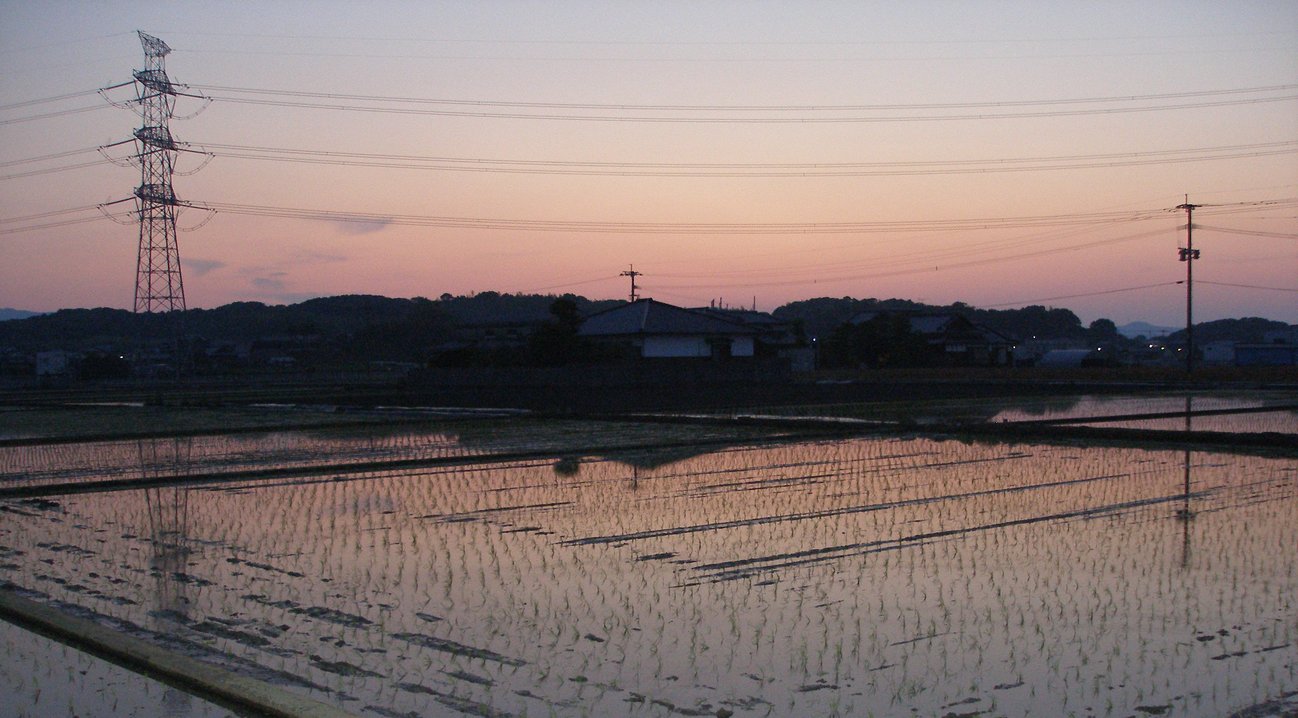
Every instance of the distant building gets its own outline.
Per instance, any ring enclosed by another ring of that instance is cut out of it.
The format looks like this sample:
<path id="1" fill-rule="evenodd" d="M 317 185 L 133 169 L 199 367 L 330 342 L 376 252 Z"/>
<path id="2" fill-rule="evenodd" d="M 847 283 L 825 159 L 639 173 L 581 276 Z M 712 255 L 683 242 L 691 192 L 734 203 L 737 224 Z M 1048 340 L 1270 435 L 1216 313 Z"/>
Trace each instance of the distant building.
<path id="1" fill-rule="evenodd" d="M 71 366 L 71 358 L 68 352 L 60 350 L 44 351 L 36 353 L 36 376 L 59 376 L 68 374 Z"/>
<path id="2" fill-rule="evenodd" d="M 989 328 L 978 325 L 959 314 L 921 311 L 894 311 L 873 310 L 857 313 L 848 322 L 855 325 L 863 324 L 881 316 L 894 316 L 899 314 L 906 317 L 913 333 L 923 338 L 935 352 L 943 357 L 945 363 L 963 366 L 998 366 L 1013 363 L 1014 357 L 1015 341 Z"/>
<path id="3" fill-rule="evenodd" d="M 1298 366 L 1298 344 L 1256 344 L 1246 345 L 1242 344 L 1235 347 L 1235 365 L 1243 367 L 1252 366 Z"/>
<path id="4" fill-rule="evenodd" d="M 1036 361 L 1035 366 L 1047 368 L 1078 368 L 1098 365 L 1102 363 L 1102 351 L 1094 349 L 1057 349 L 1048 351 Z"/>
<path id="5" fill-rule="evenodd" d="M 780 319 L 768 313 L 751 310 L 708 307 L 689 309 L 696 313 L 742 324 L 756 330 L 755 355 L 759 357 L 777 357 L 786 361 L 792 372 L 809 372 L 815 370 L 815 351 L 805 340 L 801 332 L 793 322 Z"/>
<path id="6" fill-rule="evenodd" d="M 1294 325 L 1285 329 L 1269 331 L 1264 334 L 1262 343 L 1267 344 L 1279 344 L 1298 345 L 1298 325 Z"/>
<path id="7" fill-rule="evenodd" d="M 579 337 L 609 345 L 622 346 L 629 353 L 646 359 L 697 358 L 724 359 L 754 357 L 759 331 L 743 323 L 649 299 L 642 299 L 588 316 L 578 331 Z"/>
<path id="8" fill-rule="evenodd" d="M 1227 340 L 1220 340 L 1205 343 L 1199 346 L 1200 359 L 1204 365 L 1232 365 L 1235 361 L 1235 352 L 1236 342 Z"/>
<path id="9" fill-rule="evenodd" d="M 1265 332 L 1262 344 L 1240 344 L 1235 347 L 1234 362 L 1236 366 L 1298 366 L 1298 324 L 1284 329 Z"/>

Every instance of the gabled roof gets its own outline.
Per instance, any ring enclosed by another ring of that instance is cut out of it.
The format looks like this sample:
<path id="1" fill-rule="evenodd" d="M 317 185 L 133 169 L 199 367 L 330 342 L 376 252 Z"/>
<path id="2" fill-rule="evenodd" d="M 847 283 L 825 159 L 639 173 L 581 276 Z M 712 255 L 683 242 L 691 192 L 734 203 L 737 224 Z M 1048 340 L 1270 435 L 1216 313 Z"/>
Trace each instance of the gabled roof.
<path id="1" fill-rule="evenodd" d="M 700 314 L 759 328 L 782 328 L 792 323 L 777 318 L 768 313 L 744 309 L 721 309 L 713 307 L 690 308 L 689 310 Z"/>
<path id="2" fill-rule="evenodd" d="M 942 333 L 948 330 L 952 324 L 964 320 L 956 314 L 920 312 L 911 310 L 867 310 L 858 313 L 849 320 L 851 324 L 859 325 L 870 321 L 880 316 L 904 316 L 908 321 L 912 331 L 922 335 L 933 335 Z"/>
<path id="3" fill-rule="evenodd" d="M 848 321 L 852 324 L 857 325 L 866 323 L 880 316 L 905 316 L 912 331 L 931 340 L 941 337 L 953 337 L 976 334 L 993 343 L 999 342 L 1012 344 L 1014 340 L 997 331 L 976 323 L 958 314 L 953 313 L 907 310 L 868 310 L 857 313 Z"/>
<path id="4" fill-rule="evenodd" d="M 643 299 L 588 316 L 577 333 L 582 336 L 620 336 L 652 334 L 657 335 L 751 335 L 756 331 L 738 323 L 702 314 L 651 299 Z"/>

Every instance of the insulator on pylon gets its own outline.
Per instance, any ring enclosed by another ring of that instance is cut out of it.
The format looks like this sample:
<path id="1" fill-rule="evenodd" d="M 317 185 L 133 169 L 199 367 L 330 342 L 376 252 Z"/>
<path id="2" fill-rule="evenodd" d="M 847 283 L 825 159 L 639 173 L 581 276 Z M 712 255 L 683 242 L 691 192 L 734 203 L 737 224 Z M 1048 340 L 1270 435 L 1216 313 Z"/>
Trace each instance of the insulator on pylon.
<path id="1" fill-rule="evenodd" d="M 172 186 L 168 183 L 160 183 L 156 184 L 144 184 L 136 188 L 134 195 L 147 203 L 171 205 L 177 205 L 179 202 L 174 193 Z"/>
<path id="2" fill-rule="evenodd" d="M 177 146 L 167 126 L 147 126 L 136 129 L 133 134 L 135 138 L 147 145 L 161 149 L 172 150 L 176 150 Z"/>
<path id="3" fill-rule="evenodd" d="M 132 74 L 136 80 L 147 88 L 161 94 L 173 95 L 177 94 L 176 85 L 170 81 L 166 75 L 164 70 L 151 70 L 144 70 L 136 71 Z"/>

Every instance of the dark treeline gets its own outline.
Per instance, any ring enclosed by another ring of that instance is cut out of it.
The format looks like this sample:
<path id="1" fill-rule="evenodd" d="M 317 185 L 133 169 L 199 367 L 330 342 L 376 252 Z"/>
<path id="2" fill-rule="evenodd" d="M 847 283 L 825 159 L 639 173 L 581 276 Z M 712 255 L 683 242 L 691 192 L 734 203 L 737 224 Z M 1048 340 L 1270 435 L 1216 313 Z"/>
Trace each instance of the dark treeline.
<path id="1" fill-rule="evenodd" d="M 858 299 L 845 297 L 841 298 L 819 298 L 789 303 L 772 312 L 778 318 L 800 321 L 809 336 L 827 337 L 856 314 L 867 311 L 919 311 L 953 313 L 1010 337 L 1025 339 L 1035 336 L 1062 339 L 1088 339 L 1088 331 L 1105 337 L 1117 331 L 1110 319 L 1099 319 L 1087 328 L 1071 310 L 1060 308 L 1049 308 L 1034 305 L 1018 309 L 995 310 L 979 309 L 962 302 L 946 305 L 930 305 L 903 299 Z"/>
<path id="2" fill-rule="evenodd" d="M 0 348 L 12 352 L 121 350 L 150 343 L 174 342 L 177 337 L 209 346 L 220 343 L 272 343 L 308 338 L 317 351 L 335 358 L 426 362 L 442 348 L 471 345 L 484 337 L 483 327 L 528 327 L 527 334 L 541 330 L 534 347 L 539 363 L 559 362 L 572 348 L 571 338 L 581 317 L 619 304 L 621 300 L 592 300 L 576 295 L 532 295 L 485 292 L 467 296 L 443 295 L 435 300 L 420 297 L 405 299 L 368 295 L 350 295 L 314 299 L 291 305 L 268 305 L 256 302 L 238 302 L 212 309 L 192 309 L 180 315 L 137 314 L 121 309 L 67 309 L 43 315 L 0 322 Z M 1105 340 L 1118 336 L 1113 322 L 1102 318 L 1085 326 L 1071 310 L 1038 306 L 1000 310 L 979 309 L 963 303 L 937 306 L 901 299 L 857 299 L 845 297 L 796 301 L 778 308 L 771 314 L 794 325 L 806 338 L 827 338 L 860 311 L 897 310 L 954 313 L 1018 341 L 1033 338 Z M 1256 318 L 1211 321 L 1196 327 L 1196 342 L 1229 339 L 1241 342 L 1260 342 L 1265 332 L 1286 328 L 1285 323 Z"/>

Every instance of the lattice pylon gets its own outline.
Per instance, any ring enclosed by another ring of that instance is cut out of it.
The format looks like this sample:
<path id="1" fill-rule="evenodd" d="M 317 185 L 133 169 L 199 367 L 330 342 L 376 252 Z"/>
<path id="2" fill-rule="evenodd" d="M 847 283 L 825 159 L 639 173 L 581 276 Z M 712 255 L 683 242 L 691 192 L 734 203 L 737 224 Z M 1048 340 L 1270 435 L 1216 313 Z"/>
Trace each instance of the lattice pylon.
<path id="1" fill-rule="evenodd" d="M 170 133 L 169 124 L 174 112 L 176 89 L 166 75 L 165 57 L 171 50 L 162 40 L 140 32 L 139 36 L 145 55 L 145 68 L 134 73 L 138 103 L 143 124 L 134 134 L 139 148 L 138 156 L 141 169 L 141 182 L 134 192 L 139 220 L 139 243 L 134 304 L 134 312 L 167 312 L 186 309 L 178 243 L 176 218 L 178 203 L 172 185 L 177 147 Z"/>

